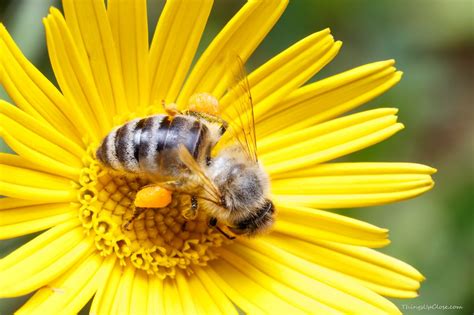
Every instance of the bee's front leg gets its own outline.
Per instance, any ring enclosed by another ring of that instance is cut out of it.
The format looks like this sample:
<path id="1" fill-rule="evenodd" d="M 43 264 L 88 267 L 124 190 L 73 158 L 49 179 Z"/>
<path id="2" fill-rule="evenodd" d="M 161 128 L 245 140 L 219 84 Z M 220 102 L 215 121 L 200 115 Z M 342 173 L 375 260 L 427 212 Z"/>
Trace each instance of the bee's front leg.
<path id="1" fill-rule="evenodd" d="M 124 229 L 128 231 L 132 230 L 131 229 L 131 225 L 135 220 L 139 218 L 139 216 L 147 210 L 150 208 L 148 208 L 134 207 L 133 215 L 132 216 L 123 226 Z"/>
<path id="2" fill-rule="evenodd" d="M 217 224 L 218 224 L 218 222 L 217 218 L 213 217 L 211 217 L 208 222 L 208 225 L 209 227 L 217 229 L 218 231 L 228 239 L 231 240 L 233 240 L 237 237 L 233 236 L 232 236 L 223 231 Z"/>
<path id="3" fill-rule="evenodd" d="M 190 207 L 188 208 L 183 209 L 182 213 L 183 217 L 187 220 L 193 220 L 197 217 L 198 211 L 198 202 L 196 197 L 195 196 L 191 196 L 190 199 Z"/>

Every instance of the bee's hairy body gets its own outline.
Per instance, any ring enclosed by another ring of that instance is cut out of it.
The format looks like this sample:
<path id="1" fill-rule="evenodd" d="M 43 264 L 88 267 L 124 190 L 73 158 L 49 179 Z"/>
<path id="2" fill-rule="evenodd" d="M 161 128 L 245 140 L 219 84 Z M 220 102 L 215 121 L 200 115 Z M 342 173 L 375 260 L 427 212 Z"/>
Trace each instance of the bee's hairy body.
<path id="1" fill-rule="evenodd" d="M 269 177 L 255 156 L 245 150 L 242 143 L 225 147 L 215 157 L 211 157 L 211 152 L 227 128 L 227 123 L 213 111 L 199 111 L 197 107 L 183 113 L 165 106 L 165 110 L 171 115 L 156 115 L 133 120 L 113 130 L 106 136 L 96 152 L 97 159 L 106 167 L 118 171 L 131 173 L 146 177 L 163 188 L 187 194 L 192 198 L 190 210 L 182 213 L 185 218 L 191 219 L 198 209 L 197 199 L 210 217 L 209 225 L 215 227 L 228 237 L 217 225 L 218 220 L 227 224 L 228 228 L 235 234 L 255 235 L 268 229 L 274 222 L 274 206 L 269 197 Z M 209 95 L 200 94 L 196 99 L 198 103 L 217 105 L 217 100 Z"/>
<path id="2" fill-rule="evenodd" d="M 138 174 L 153 174 L 154 180 L 174 180 L 184 175 L 186 168 L 177 157 L 177 150 L 179 145 L 184 145 L 199 164 L 205 163 L 209 158 L 211 149 L 217 140 L 211 131 L 209 125 L 189 115 L 177 115 L 172 117 L 167 115 L 155 115 L 144 118 L 133 120 L 115 129 L 108 134 L 97 151 L 97 158 L 104 165 L 115 170 Z"/>

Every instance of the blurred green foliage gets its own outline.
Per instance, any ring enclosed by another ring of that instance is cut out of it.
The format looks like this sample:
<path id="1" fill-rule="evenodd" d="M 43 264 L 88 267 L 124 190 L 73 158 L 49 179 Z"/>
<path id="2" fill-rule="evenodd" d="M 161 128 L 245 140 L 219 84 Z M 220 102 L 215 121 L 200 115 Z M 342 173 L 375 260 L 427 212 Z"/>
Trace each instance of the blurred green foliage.
<path id="1" fill-rule="evenodd" d="M 390 229 L 393 243 L 382 251 L 401 259 L 417 267 L 427 277 L 416 300 L 394 300 L 405 314 L 472 314 L 474 310 L 474 291 L 472 262 L 474 257 L 474 222 L 472 212 L 474 208 L 474 179 L 473 68 L 474 33 L 473 20 L 474 2 L 467 0 L 403 0 L 399 1 L 381 0 L 377 1 L 361 0 L 295 0 L 290 3 L 286 12 L 249 61 L 248 68 L 253 69 L 294 42 L 313 32 L 330 27 L 335 38 L 343 41 L 344 45 L 338 57 L 314 78 L 322 78 L 369 62 L 393 58 L 397 59 L 397 67 L 405 72 L 402 82 L 389 92 L 366 105 L 362 109 L 389 106 L 400 108 L 399 118 L 407 126 L 404 131 L 381 144 L 345 158 L 351 161 L 411 161 L 432 165 L 440 171 L 434 176 L 437 183 L 435 189 L 416 199 L 386 206 L 338 211 Z M 0 5 L 0 19 L 7 27 L 27 57 L 54 82 L 46 51 L 41 18 L 47 15 L 49 6 L 61 7 L 57 1 L 39 0 L 1 0 Z M 199 49 L 199 54 L 244 2 L 220 0 L 216 2 Z M 150 33 L 153 29 L 163 5 L 162 1 L 149 1 Z M 0 304 L 0 313 L 9 314 L 24 302 L 26 298 L 3 300 Z M 418 310 L 413 307 L 435 305 L 462 305 L 463 311 Z M 2 256 L 33 236 L 0 242 Z M 9 150 L 2 142 L 2 151 Z M 3 90 L 1 98 L 8 99 Z"/>

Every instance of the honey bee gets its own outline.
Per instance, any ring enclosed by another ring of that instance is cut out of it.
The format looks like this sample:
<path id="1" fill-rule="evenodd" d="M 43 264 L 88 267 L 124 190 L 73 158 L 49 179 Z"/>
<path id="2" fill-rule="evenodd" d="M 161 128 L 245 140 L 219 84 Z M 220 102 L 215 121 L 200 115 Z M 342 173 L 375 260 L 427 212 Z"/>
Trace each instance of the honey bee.
<path id="1" fill-rule="evenodd" d="M 192 96 L 187 111 L 179 112 L 174 105 L 163 104 L 167 113 L 133 120 L 113 130 L 106 136 L 96 152 L 97 159 L 105 166 L 114 170 L 127 172 L 150 178 L 154 184 L 137 193 L 148 196 L 156 190 L 165 200 L 170 200 L 168 191 L 186 194 L 191 197 L 190 208 L 182 212 L 183 216 L 188 219 L 194 218 L 201 207 L 206 210 L 209 217 L 209 226 L 214 227 L 227 237 L 232 238 L 218 225 L 221 221 L 234 235 L 255 235 L 267 230 L 274 222 L 274 206 L 269 197 L 269 177 L 258 160 L 252 100 L 248 81 L 243 68 L 243 62 L 239 59 L 239 73 L 233 91 L 239 104 L 233 118 L 223 119 L 217 99 L 210 94 L 200 93 Z M 231 135 L 229 143 L 214 156 L 211 155 L 213 149 L 228 129 Z M 151 203 L 143 202 L 143 198 L 134 202 L 137 208 L 155 208 L 167 206 L 166 202 Z"/>

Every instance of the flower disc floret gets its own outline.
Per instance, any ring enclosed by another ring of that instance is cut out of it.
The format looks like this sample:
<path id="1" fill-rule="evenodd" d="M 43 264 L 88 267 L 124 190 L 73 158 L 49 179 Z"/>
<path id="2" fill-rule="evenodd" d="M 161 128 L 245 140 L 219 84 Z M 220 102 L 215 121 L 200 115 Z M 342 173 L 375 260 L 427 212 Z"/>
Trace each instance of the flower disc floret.
<path id="1" fill-rule="evenodd" d="M 168 206 L 157 209 L 147 209 L 127 226 L 135 212 L 134 200 L 137 193 L 143 186 L 150 185 L 149 181 L 139 176 L 115 172 L 102 167 L 93 156 L 95 146 L 91 146 L 89 150 L 89 156 L 84 159 L 85 165 L 81 172 L 80 185 L 78 197 L 81 204 L 79 215 L 83 226 L 89 234 L 94 234 L 96 246 L 102 256 L 116 255 L 122 265 L 132 265 L 136 268 L 158 276 L 163 279 L 169 276 L 174 277 L 176 273 L 176 268 L 191 270 L 186 267 L 193 265 L 206 265 L 208 261 L 216 257 L 211 249 L 222 246 L 224 240 L 223 236 L 213 228 L 208 227 L 208 217 L 205 211 L 200 211 L 195 219 L 189 221 L 183 217 L 182 212 L 190 207 L 190 196 L 177 193 L 173 193 L 172 200 Z"/>

